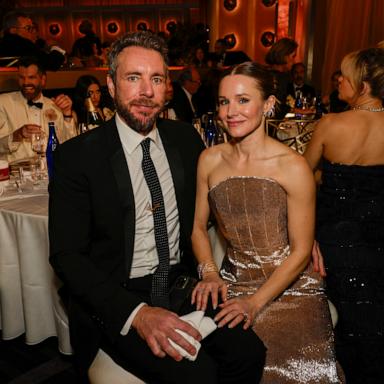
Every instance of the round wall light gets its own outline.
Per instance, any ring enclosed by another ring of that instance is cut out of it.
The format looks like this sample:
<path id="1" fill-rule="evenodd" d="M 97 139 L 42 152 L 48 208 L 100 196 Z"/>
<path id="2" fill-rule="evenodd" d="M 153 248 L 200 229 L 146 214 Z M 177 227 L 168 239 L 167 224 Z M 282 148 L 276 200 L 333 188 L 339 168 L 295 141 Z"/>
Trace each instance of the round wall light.
<path id="1" fill-rule="evenodd" d="M 235 34 L 231 33 L 233 34 L 226 34 L 228 35 L 224 36 L 224 39 L 228 48 L 230 49 L 236 46 L 237 40 Z"/>
<path id="2" fill-rule="evenodd" d="M 112 21 L 107 24 L 107 29 L 108 33 L 114 35 L 112 34 L 116 34 L 119 30 L 119 26 L 116 21 Z"/>
<path id="3" fill-rule="evenodd" d="M 263 5 L 267 7 L 271 7 L 271 6 L 275 5 L 275 4 L 277 0 L 262 0 Z"/>
<path id="4" fill-rule="evenodd" d="M 56 36 L 60 34 L 61 32 L 61 28 L 60 24 L 56 23 L 51 23 L 48 28 L 49 32 L 52 36 Z"/>
<path id="5" fill-rule="evenodd" d="M 145 22 L 139 22 L 137 25 L 136 29 L 139 31 L 147 31 L 148 29 L 148 24 Z"/>
<path id="6" fill-rule="evenodd" d="M 268 47 L 272 46 L 275 41 L 275 35 L 273 32 L 267 31 L 268 32 L 264 32 L 261 36 L 261 42 L 264 47 Z"/>
<path id="7" fill-rule="evenodd" d="M 227 11 L 231 11 L 235 9 L 237 5 L 237 0 L 224 0 L 224 7 Z"/>

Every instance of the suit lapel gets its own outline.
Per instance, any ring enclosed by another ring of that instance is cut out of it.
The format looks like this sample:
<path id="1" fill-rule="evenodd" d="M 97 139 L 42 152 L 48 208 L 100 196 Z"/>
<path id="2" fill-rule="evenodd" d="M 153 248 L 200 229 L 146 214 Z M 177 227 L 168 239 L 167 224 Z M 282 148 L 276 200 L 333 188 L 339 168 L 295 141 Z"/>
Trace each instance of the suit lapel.
<path id="1" fill-rule="evenodd" d="M 118 133 L 114 117 L 106 125 L 105 129 L 109 151 L 109 158 L 110 164 L 117 186 L 119 202 L 123 212 L 124 237 L 126 270 L 128 274 L 130 272 L 134 247 L 135 221 L 135 210 L 133 190 L 130 176 L 124 152 Z"/>

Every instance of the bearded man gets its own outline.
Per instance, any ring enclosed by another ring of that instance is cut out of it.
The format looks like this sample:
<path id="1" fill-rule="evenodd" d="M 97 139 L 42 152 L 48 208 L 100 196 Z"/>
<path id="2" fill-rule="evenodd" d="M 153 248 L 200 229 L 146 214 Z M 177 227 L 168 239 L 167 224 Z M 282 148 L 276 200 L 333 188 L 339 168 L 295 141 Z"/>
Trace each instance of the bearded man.
<path id="1" fill-rule="evenodd" d="M 31 158 L 35 155 L 31 148 L 31 135 L 43 132 L 48 136 L 48 122 L 52 120 L 55 124 L 56 134 L 60 143 L 61 143 L 76 135 L 76 130 L 75 121 L 72 115 L 72 100 L 66 95 L 62 94 L 52 99 L 43 96 L 42 92 L 46 84 L 46 73 L 39 60 L 35 57 L 23 57 L 19 60 L 18 77 L 19 91 L 6 93 L 0 95 L 0 158 L 6 159 L 10 162 Z"/>
<path id="2" fill-rule="evenodd" d="M 85 372 L 100 353 L 105 352 L 117 363 L 148 383 L 257 383 L 261 375 L 265 354 L 265 347 L 253 331 L 245 331 L 241 325 L 231 329 L 225 327 L 217 329 L 204 339 L 197 328 L 178 316 L 194 311 L 187 289 L 192 276 L 196 274 L 190 241 L 194 211 L 197 161 L 203 145 L 198 134 L 192 126 L 185 123 L 157 118 L 165 103 L 167 72 L 165 43 L 161 38 L 149 32 L 137 32 L 123 36 L 113 44 L 110 54 L 110 72 L 107 79 L 107 85 L 116 105 L 116 116 L 102 126 L 65 143 L 55 152 L 53 181 L 50 186 L 49 230 L 50 234 L 50 261 L 64 284 L 61 294 L 67 304 L 72 344 L 79 365 Z M 211 308 L 205 313 L 214 317 L 215 311 Z"/>

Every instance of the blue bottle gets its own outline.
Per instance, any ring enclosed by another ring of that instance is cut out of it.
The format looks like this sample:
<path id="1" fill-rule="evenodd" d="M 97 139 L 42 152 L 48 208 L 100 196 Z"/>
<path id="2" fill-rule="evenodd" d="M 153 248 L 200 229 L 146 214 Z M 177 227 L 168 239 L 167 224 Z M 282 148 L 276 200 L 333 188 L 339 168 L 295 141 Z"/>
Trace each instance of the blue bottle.
<path id="1" fill-rule="evenodd" d="M 300 90 L 297 94 L 295 102 L 295 117 L 296 119 L 300 119 L 302 118 L 302 114 L 300 112 L 301 109 L 303 109 L 303 100 L 301 91 Z"/>
<path id="2" fill-rule="evenodd" d="M 49 130 L 47 145 L 46 154 L 46 159 L 48 172 L 49 180 L 52 180 L 53 174 L 53 152 L 55 151 L 59 144 L 55 131 L 55 123 L 53 122 L 48 122 L 48 126 Z"/>
<path id="3" fill-rule="evenodd" d="M 208 112 L 207 115 L 207 119 L 205 127 L 205 138 L 206 146 L 209 147 L 215 144 L 216 142 L 216 134 L 217 132 L 214 119 L 214 113 L 212 112 Z"/>

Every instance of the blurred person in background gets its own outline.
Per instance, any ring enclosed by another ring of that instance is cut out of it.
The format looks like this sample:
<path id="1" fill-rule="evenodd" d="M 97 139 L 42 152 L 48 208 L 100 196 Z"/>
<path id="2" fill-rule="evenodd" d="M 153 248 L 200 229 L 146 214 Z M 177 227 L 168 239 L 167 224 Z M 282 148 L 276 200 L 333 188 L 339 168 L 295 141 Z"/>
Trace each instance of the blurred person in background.
<path id="1" fill-rule="evenodd" d="M 339 79 L 342 75 L 340 70 L 336 70 L 336 71 L 332 73 L 331 79 L 332 89 L 331 94 L 323 96 L 322 101 L 324 105 L 328 108 L 329 112 L 336 113 L 345 111 L 348 107 L 348 103 L 346 101 L 339 99 Z"/>
<path id="2" fill-rule="evenodd" d="M 36 43 L 38 37 L 36 26 L 28 15 L 19 11 L 11 11 L 6 14 L 3 19 L 3 29 L 4 35 L 0 42 L 0 57 L 11 57 L 34 56 L 38 58 L 45 70 L 50 70 L 54 71 L 59 69 L 65 60 L 65 51 L 59 47 L 55 45 L 51 47 L 42 47 Z M 15 67 L 19 64 L 15 63 Z"/>
<path id="3" fill-rule="evenodd" d="M 61 94 L 56 97 L 51 99 L 43 96 L 43 90 L 46 84 L 47 75 L 43 67 L 37 58 L 33 57 L 24 57 L 19 60 L 18 77 L 19 91 L 0 94 L 0 157 L 5 158 L 10 162 L 30 158 L 34 156 L 31 146 L 31 138 L 33 134 L 43 131 L 48 137 L 48 122 L 52 120 L 55 124 L 56 134 L 60 143 L 65 141 L 76 135 L 75 121 L 72 111 L 72 100 L 67 95 Z"/>
<path id="4" fill-rule="evenodd" d="M 296 99 L 300 91 L 301 95 L 309 100 L 313 99 L 316 95 L 315 88 L 305 82 L 305 73 L 306 69 L 304 64 L 300 62 L 301 63 L 296 63 L 292 65 L 291 69 L 291 73 L 292 81 L 288 83 L 287 88 L 287 94 Z"/>
<path id="5" fill-rule="evenodd" d="M 73 98 L 73 108 L 76 114 L 76 119 L 78 124 L 87 123 L 87 116 L 86 99 L 90 98 L 93 105 L 104 121 L 109 120 L 114 114 L 111 101 L 109 95 L 103 94 L 99 80 L 95 77 L 91 75 L 84 75 L 79 77 L 76 83 Z"/>
<path id="6" fill-rule="evenodd" d="M 276 114 L 276 118 L 282 118 L 291 109 L 286 103 L 288 85 L 291 81 L 291 68 L 294 63 L 298 46 L 297 42 L 289 38 L 282 38 L 273 44 L 265 57 L 265 60 L 273 74 L 275 86 L 275 95 L 277 99 Z"/>

